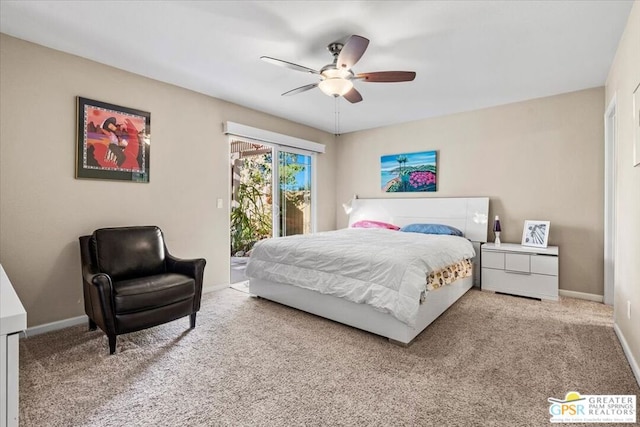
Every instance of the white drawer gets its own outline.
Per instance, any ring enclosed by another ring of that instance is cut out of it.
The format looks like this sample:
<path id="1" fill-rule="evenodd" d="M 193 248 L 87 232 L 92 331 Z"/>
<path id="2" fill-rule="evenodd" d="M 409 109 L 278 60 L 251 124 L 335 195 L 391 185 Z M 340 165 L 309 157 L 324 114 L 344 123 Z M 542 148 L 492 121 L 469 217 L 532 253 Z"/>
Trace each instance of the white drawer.
<path id="1" fill-rule="evenodd" d="M 530 254 L 525 254 L 505 253 L 505 270 L 521 272 L 528 273 L 530 272 Z"/>
<path id="2" fill-rule="evenodd" d="M 533 274 L 524 274 L 510 273 L 506 271 L 497 270 L 482 268 L 482 289 L 491 291 L 531 297 L 536 298 L 558 300 L 558 284 L 557 277 L 553 276 Z"/>
<path id="3" fill-rule="evenodd" d="M 482 251 L 482 257 L 481 264 L 482 262 L 482 267 L 500 269 L 504 269 L 505 261 L 504 252 Z"/>
<path id="4" fill-rule="evenodd" d="M 536 255 L 531 256 L 531 272 L 536 273 L 554 276 L 558 276 L 558 257 L 554 256 Z"/>

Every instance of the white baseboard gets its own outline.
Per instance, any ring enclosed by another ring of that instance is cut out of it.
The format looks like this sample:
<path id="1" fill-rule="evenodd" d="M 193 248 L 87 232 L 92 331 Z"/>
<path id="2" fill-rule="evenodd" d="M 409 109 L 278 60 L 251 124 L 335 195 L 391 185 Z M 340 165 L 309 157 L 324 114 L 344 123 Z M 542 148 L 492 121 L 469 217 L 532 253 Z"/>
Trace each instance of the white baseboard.
<path id="1" fill-rule="evenodd" d="M 81 324 L 86 323 L 88 328 L 88 317 L 84 315 L 52 322 L 27 328 L 27 330 L 20 337 L 26 337 L 33 336 Z M 228 283 L 227 284 L 215 285 L 203 286 L 203 293 L 207 293 L 224 289 L 229 287 Z"/>
<path id="2" fill-rule="evenodd" d="M 25 337 L 33 336 L 57 330 L 81 324 L 86 323 L 88 328 L 88 317 L 85 315 L 48 323 L 40 325 L 27 328 L 25 332 Z"/>
<path id="3" fill-rule="evenodd" d="M 216 285 L 207 285 L 203 286 L 203 294 L 210 293 L 208 292 L 218 291 L 224 289 L 229 288 L 230 284 L 220 284 Z"/>
<path id="4" fill-rule="evenodd" d="M 572 291 L 559 289 L 559 295 L 563 297 L 567 297 L 586 300 L 603 303 L 604 299 L 603 295 L 601 295 Z"/>
<path id="5" fill-rule="evenodd" d="M 639 386 L 640 386 L 640 367 L 634 357 L 628 344 L 617 323 L 614 323 L 614 330 L 620 342 L 624 352 L 631 367 L 632 371 Z"/>

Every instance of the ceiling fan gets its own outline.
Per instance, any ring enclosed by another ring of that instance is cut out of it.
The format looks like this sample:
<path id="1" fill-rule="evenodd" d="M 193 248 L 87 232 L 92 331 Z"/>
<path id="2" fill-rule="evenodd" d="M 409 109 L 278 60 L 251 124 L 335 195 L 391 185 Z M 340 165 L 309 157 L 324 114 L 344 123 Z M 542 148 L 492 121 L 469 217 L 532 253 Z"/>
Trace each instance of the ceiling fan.
<path id="1" fill-rule="evenodd" d="M 412 81 L 416 77 L 416 72 L 402 71 L 386 71 L 355 74 L 351 69 L 361 58 L 368 46 L 369 40 L 361 36 L 352 35 L 344 43 L 338 42 L 331 43 L 326 47 L 334 57 L 333 62 L 325 66 L 318 71 L 310 68 L 282 60 L 262 55 L 261 59 L 269 63 L 312 74 L 318 74 L 321 80 L 317 83 L 310 84 L 293 89 L 282 94 L 282 96 L 294 95 L 318 87 L 327 95 L 336 97 L 342 96 L 351 103 L 356 103 L 362 101 L 362 97 L 352 83 L 356 80 L 379 83 Z"/>

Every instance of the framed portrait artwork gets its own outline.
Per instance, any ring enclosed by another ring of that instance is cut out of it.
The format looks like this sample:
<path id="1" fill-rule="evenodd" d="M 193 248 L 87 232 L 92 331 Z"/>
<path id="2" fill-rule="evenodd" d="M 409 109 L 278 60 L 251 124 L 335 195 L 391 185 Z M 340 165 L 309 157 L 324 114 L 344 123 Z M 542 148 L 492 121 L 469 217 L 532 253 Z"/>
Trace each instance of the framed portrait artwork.
<path id="1" fill-rule="evenodd" d="M 78 118 L 76 164 L 76 178 L 116 180 L 149 183 L 150 152 L 150 113 L 77 96 L 77 112 Z"/>
<path id="2" fill-rule="evenodd" d="M 525 220 L 522 239 L 522 246 L 529 246 L 546 248 L 548 244 L 548 240 L 550 224 L 550 221 Z"/>

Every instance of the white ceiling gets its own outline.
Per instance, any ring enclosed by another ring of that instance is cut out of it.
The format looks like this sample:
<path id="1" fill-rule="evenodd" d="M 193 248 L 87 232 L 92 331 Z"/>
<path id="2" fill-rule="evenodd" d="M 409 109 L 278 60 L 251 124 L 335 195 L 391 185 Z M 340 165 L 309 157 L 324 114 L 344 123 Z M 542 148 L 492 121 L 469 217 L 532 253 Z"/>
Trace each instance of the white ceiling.
<path id="1" fill-rule="evenodd" d="M 268 64 L 258 59 L 263 54 L 317 69 L 333 60 L 326 47 L 329 43 L 355 33 L 370 39 L 369 48 L 354 69 L 355 73 L 386 70 L 417 71 L 416 81 L 405 83 L 375 83 L 355 82 L 365 101 L 355 104 L 339 100 L 339 131 L 343 133 L 584 89 L 603 85 L 634 1 L 577 1 L 152 1 L 0 1 L 0 32 L 189 89 L 334 133 L 336 128 L 334 99 L 316 89 L 286 98 L 280 93 L 318 80 L 316 76 Z"/>

